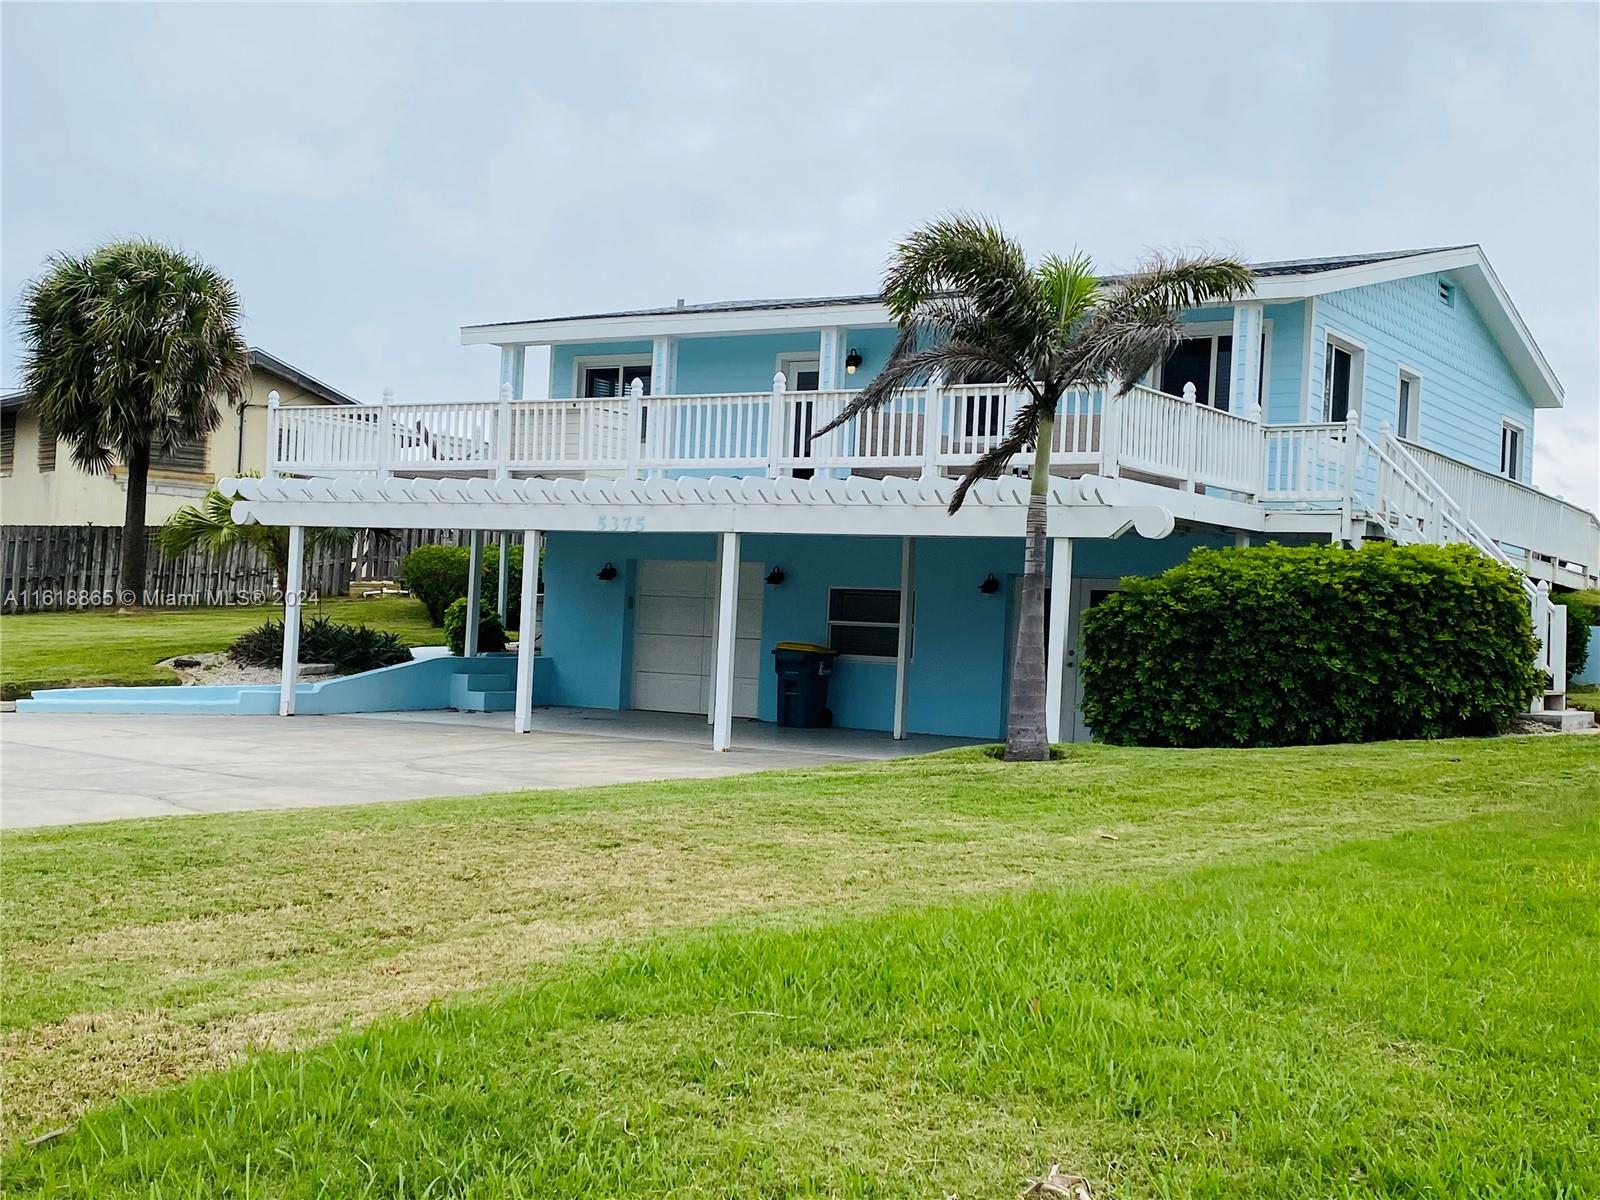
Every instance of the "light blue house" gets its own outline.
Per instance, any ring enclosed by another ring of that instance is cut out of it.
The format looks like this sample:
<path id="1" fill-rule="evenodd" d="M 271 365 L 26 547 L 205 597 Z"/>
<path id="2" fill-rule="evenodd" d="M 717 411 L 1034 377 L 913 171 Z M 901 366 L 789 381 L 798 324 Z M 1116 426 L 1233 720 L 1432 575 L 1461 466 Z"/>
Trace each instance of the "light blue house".
<path id="1" fill-rule="evenodd" d="M 945 513 L 956 477 L 1006 429 L 1015 398 L 997 386 L 936 380 L 814 442 L 810 436 L 886 361 L 894 331 L 876 296 L 687 305 L 465 327 L 463 343 L 500 349 L 500 394 L 464 404 L 390 399 L 354 410 L 277 410 L 270 477 L 236 482 L 239 518 L 275 524 L 455 528 L 524 533 L 544 550 L 543 600 L 528 580 L 522 628 L 543 624 L 537 666 L 525 644 L 513 688 L 520 729 L 532 704 L 710 714 L 714 745 L 726 748 L 740 719 L 775 720 L 779 695 L 770 652 L 778 642 L 818 643 L 839 651 L 828 700 L 836 725 L 873 730 L 1000 738 L 1023 546 L 1024 485 L 1019 476 L 979 485 L 958 515 Z M 1548 602 L 1548 586 L 1592 586 L 1600 576 L 1600 525 L 1592 514 L 1534 488 L 1532 447 L 1538 412 L 1562 405 L 1561 387 L 1477 246 L 1259 264 L 1253 295 L 1236 305 L 1187 313 L 1185 339 L 1170 359 L 1121 400 L 1090 389 L 1064 398 L 1053 451 L 1049 681 L 1053 735 L 1083 739 L 1075 648 L 1080 615 L 1127 576 L 1160 572 L 1201 546 L 1317 540 L 1469 541 L 1523 570 L 1559 707 L 1561 615 Z M 529 347 L 548 348 L 548 375 L 529 380 Z"/>

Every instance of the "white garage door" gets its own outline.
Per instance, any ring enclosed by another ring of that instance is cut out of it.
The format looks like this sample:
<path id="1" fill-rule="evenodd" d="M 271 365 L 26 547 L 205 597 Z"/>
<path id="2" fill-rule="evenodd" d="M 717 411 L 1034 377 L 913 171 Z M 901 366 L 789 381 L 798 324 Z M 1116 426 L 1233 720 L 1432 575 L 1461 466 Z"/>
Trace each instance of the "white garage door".
<path id="1" fill-rule="evenodd" d="M 716 584 L 714 563 L 671 561 L 641 561 L 638 566 L 634 619 L 632 707 L 636 709 L 707 714 L 715 659 Z M 763 575 L 761 563 L 741 563 L 736 641 L 733 715 L 756 717 L 761 669 L 760 640 Z"/>

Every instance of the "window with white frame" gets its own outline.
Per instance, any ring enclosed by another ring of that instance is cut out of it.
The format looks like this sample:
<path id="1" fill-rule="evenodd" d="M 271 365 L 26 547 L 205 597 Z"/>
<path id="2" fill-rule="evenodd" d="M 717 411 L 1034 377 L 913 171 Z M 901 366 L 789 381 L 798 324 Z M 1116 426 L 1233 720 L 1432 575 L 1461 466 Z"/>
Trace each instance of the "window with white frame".
<path id="1" fill-rule="evenodd" d="M 828 645 L 840 654 L 858 657 L 893 659 L 897 656 L 900 636 L 900 589 L 858 588 L 830 588 L 828 599 Z"/>
<path id="2" fill-rule="evenodd" d="M 1506 477 L 1515 481 L 1523 481 L 1523 459 L 1525 430 L 1513 421 L 1504 421 L 1502 427 L 1500 466 L 1500 473 Z"/>
<path id="3" fill-rule="evenodd" d="M 1396 435 L 1402 439 L 1414 441 L 1418 435 L 1421 392 L 1421 376 L 1416 372 L 1401 367 L 1398 377 L 1396 421 Z"/>
<path id="4" fill-rule="evenodd" d="M 1321 420 L 1325 422 L 1343 422 L 1359 404 L 1363 354 L 1360 347 L 1329 335 L 1325 345 L 1322 411 Z"/>
<path id="5" fill-rule="evenodd" d="M 608 398 L 628 394 L 635 380 L 642 380 L 647 395 L 650 391 L 651 369 L 650 363 L 594 363 L 584 362 L 579 364 L 579 381 L 578 395 L 585 398 Z"/>
<path id="6" fill-rule="evenodd" d="M 1182 395 L 1185 384 L 1195 384 L 1197 402 L 1226 411 L 1231 411 L 1231 389 L 1234 371 L 1232 333 L 1218 333 L 1185 336 L 1160 367 L 1159 390 L 1172 395 Z M 1258 382 L 1257 403 L 1264 403 L 1268 336 L 1265 326 L 1262 332 L 1262 368 Z"/>

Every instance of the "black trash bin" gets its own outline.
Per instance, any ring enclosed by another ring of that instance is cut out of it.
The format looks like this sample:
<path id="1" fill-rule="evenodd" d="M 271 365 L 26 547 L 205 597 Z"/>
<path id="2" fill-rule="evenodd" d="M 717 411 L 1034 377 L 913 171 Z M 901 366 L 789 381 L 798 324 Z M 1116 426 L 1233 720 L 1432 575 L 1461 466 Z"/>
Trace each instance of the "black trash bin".
<path id="1" fill-rule="evenodd" d="M 781 726 L 808 728 L 825 728 L 832 724 L 832 715 L 827 706 L 829 682 L 837 652 L 827 647 L 805 643 L 783 642 L 777 644 L 772 651 L 778 679 L 777 724 Z"/>

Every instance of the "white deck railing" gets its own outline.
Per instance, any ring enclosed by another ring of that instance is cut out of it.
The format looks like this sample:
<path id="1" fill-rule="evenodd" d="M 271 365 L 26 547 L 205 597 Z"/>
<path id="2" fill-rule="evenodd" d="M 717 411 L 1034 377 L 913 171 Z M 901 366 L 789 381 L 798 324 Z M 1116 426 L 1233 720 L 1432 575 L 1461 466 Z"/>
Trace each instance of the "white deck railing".
<path id="1" fill-rule="evenodd" d="M 780 374 L 769 392 L 645 396 L 640 382 L 629 395 L 608 398 L 513 400 L 506 389 L 497 401 L 401 404 L 388 395 L 375 407 L 269 407 L 269 474 L 521 475 L 598 473 L 631 476 L 675 470 L 793 472 L 800 470 L 936 474 L 960 471 L 1002 445 L 1027 394 L 998 385 L 930 383 L 901 393 L 816 438 L 857 393 L 846 390 L 789 392 Z M 1195 403 L 1192 385 L 1180 397 L 1138 385 L 1119 398 L 1100 388 L 1072 389 L 1061 398 L 1052 437 L 1052 462 L 1063 471 L 1139 477 L 1192 491 L 1259 499 L 1274 506 L 1340 513 L 1350 538 L 1358 521 L 1375 520 L 1399 540 L 1470 540 L 1523 567 L 1532 554 L 1594 576 L 1600 532 L 1590 513 L 1542 492 L 1381 433 L 1375 440 L 1362 433 L 1356 416 L 1345 422 L 1262 426 L 1257 413 L 1237 415 Z M 1029 449 L 1011 465 L 1026 467 Z"/>
<path id="2" fill-rule="evenodd" d="M 930 385 L 901 391 L 879 408 L 866 411 L 820 437 L 816 436 L 858 393 L 849 390 L 788 392 L 780 374 L 770 392 L 648 396 L 641 391 L 609 398 L 476 401 L 452 403 L 401 403 L 386 395 L 381 405 L 338 408 L 270 406 L 269 474 L 493 475 L 595 472 L 633 474 L 670 470 L 826 470 L 936 473 L 969 465 L 1004 443 L 1027 393 L 995 385 Z M 1182 398 L 1141 386 L 1108 403 L 1104 388 L 1073 389 L 1060 398 L 1052 439 L 1052 461 L 1064 468 L 1115 474 L 1124 469 L 1183 487 L 1253 495 L 1261 482 L 1261 438 L 1259 421 L 1198 405 L 1190 387 Z"/>

